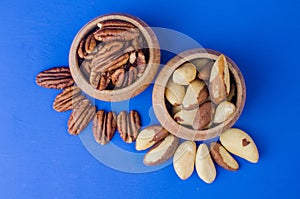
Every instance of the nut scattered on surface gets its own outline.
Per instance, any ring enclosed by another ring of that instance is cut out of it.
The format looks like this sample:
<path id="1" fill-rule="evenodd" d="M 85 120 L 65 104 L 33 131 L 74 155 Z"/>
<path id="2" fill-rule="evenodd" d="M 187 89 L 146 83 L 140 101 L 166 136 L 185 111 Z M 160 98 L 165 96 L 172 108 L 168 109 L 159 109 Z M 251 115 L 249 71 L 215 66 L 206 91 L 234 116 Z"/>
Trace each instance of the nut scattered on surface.
<path id="1" fill-rule="evenodd" d="M 70 70 L 68 67 L 56 67 L 40 72 L 36 77 L 36 81 L 37 85 L 38 85 L 45 88 L 58 89 L 64 89 L 74 84 L 74 81 L 71 75 Z"/>
<path id="2" fill-rule="evenodd" d="M 139 133 L 141 125 L 140 117 L 137 111 L 132 110 L 128 115 L 125 111 L 120 112 L 118 116 L 117 117 L 117 128 L 119 132 L 122 139 L 127 143 L 131 143 L 136 140 L 137 137 Z"/>
<path id="3" fill-rule="evenodd" d="M 61 93 L 57 95 L 54 101 L 53 105 L 53 109 L 59 112 L 65 112 L 65 111 L 73 109 L 77 104 L 85 98 L 82 94 L 81 96 L 81 90 L 76 86 L 71 86 L 65 89 Z"/>
<path id="4" fill-rule="evenodd" d="M 146 154 L 144 158 L 144 164 L 150 166 L 154 166 L 162 163 L 170 159 L 173 155 L 179 144 L 179 138 L 175 137 L 175 136 L 170 134 L 160 142 L 154 145 Z"/>
<path id="5" fill-rule="evenodd" d="M 210 152 L 215 162 L 220 166 L 227 170 L 234 171 L 238 170 L 239 168 L 239 166 L 237 162 L 224 147 L 220 144 L 216 142 L 212 142 L 210 145 Z"/>
<path id="6" fill-rule="evenodd" d="M 192 141 L 186 141 L 182 143 L 181 143 L 175 152 L 173 159 L 173 163 L 174 169 L 180 179 L 184 180 L 190 177 L 192 174 L 194 170 L 195 159 L 196 153 L 196 143 Z"/>
<path id="7" fill-rule="evenodd" d="M 94 137 L 97 143 L 103 145 L 107 143 L 111 140 L 115 133 L 117 125 L 116 119 L 116 115 L 113 111 L 112 113 L 111 111 L 107 113 L 103 110 L 99 110 L 94 117 L 93 127 L 92 128 Z"/>
<path id="8" fill-rule="evenodd" d="M 136 144 L 135 146 L 136 150 L 141 151 L 139 150 L 144 150 L 149 148 L 163 139 L 169 135 L 169 132 L 161 126 L 157 125 L 155 126 L 150 126 L 146 128 L 141 131 L 140 132 L 136 140 Z"/>
<path id="9" fill-rule="evenodd" d="M 234 104 L 230 102 L 226 101 L 225 101 L 221 103 L 217 106 L 215 113 L 214 119 L 214 123 L 221 123 L 227 120 L 236 110 L 236 108 Z"/>
<path id="10" fill-rule="evenodd" d="M 256 146 L 252 138 L 245 132 L 239 129 L 235 128 L 231 128 L 223 133 L 220 137 L 220 141 L 223 146 L 230 152 L 253 163 L 257 163 L 259 158 L 259 154 Z"/>
<path id="11" fill-rule="evenodd" d="M 195 79 L 197 72 L 196 68 L 192 63 L 188 62 L 182 65 L 174 71 L 173 76 L 173 82 L 180 85 L 187 85 Z"/>
<path id="12" fill-rule="evenodd" d="M 85 129 L 89 123 L 93 118 L 96 110 L 95 106 L 92 105 L 88 99 L 85 99 L 81 101 L 73 110 L 68 121 L 68 130 L 71 135 L 77 135 Z"/>
<path id="13" fill-rule="evenodd" d="M 215 180 L 216 176 L 216 171 L 215 166 L 211 158 L 208 148 L 206 144 L 200 144 L 197 151 L 196 156 L 195 165 L 198 176 L 205 182 L 207 183 L 211 183 Z"/>

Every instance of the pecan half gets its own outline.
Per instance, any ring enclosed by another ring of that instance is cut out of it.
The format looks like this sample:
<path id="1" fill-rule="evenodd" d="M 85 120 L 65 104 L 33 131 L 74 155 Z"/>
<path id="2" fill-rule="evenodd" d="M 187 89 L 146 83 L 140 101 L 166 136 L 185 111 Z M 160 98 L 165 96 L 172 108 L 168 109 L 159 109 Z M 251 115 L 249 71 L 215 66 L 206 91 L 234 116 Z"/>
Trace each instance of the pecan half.
<path id="1" fill-rule="evenodd" d="M 137 61 L 138 77 L 140 77 L 143 73 L 145 71 L 146 65 L 146 61 L 144 53 L 142 51 L 138 51 Z"/>
<path id="2" fill-rule="evenodd" d="M 53 109 L 59 112 L 65 112 L 65 111 L 73 109 L 77 104 L 85 98 L 82 94 L 81 96 L 81 90 L 76 86 L 72 86 L 63 90 L 63 92 L 57 95 L 54 101 L 53 105 Z"/>
<path id="3" fill-rule="evenodd" d="M 140 129 L 140 127 L 141 125 L 139 113 L 133 110 L 128 114 L 124 111 L 123 111 L 118 115 L 117 120 L 117 127 L 121 137 L 126 143 L 131 143 L 136 140 L 137 137 Z"/>
<path id="4" fill-rule="evenodd" d="M 104 110 L 99 110 L 94 117 L 93 130 L 94 137 L 96 141 L 97 142 L 102 145 L 103 145 L 109 142 L 112 138 L 116 130 L 117 125 L 116 120 L 116 115 L 114 112 L 110 112 L 106 113 L 105 112 Z"/>
<path id="5" fill-rule="evenodd" d="M 85 51 L 88 53 L 92 53 L 94 50 L 97 44 L 96 40 L 95 39 L 93 34 L 91 34 L 86 38 L 85 43 Z"/>
<path id="6" fill-rule="evenodd" d="M 97 26 L 101 29 L 103 29 L 109 27 L 116 27 L 121 28 L 119 27 L 125 28 L 123 27 L 128 28 L 134 28 L 134 25 L 128 22 L 119 20 L 106 20 L 108 21 L 104 21 L 97 24 Z"/>
<path id="7" fill-rule="evenodd" d="M 114 41 L 127 41 L 132 40 L 138 37 L 139 35 L 139 30 L 136 28 L 128 28 L 122 29 L 124 28 L 115 27 L 117 28 L 105 28 L 97 30 L 94 34 L 95 39 L 99 41 L 107 42 Z"/>
<path id="8" fill-rule="evenodd" d="M 101 76 L 99 86 L 98 85 L 98 90 L 102 91 L 102 90 L 106 89 L 110 82 L 111 81 L 109 73 L 102 73 Z"/>
<path id="9" fill-rule="evenodd" d="M 40 86 L 45 88 L 62 89 L 66 88 L 74 84 L 74 81 L 71 75 L 70 70 L 68 67 L 56 67 L 40 72 L 36 77 L 36 83 Z"/>
<path id="10" fill-rule="evenodd" d="M 73 110 L 68 121 L 68 132 L 72 135 L 77 135 L 85 129 L 89 123 L 93 118 L 95 113 L 96 108 L 92 105 L 88 99 L 84 99 L 79 103 L 78 104 Z"/>
<path id="11" fill-rule="evenodd" d="M 125 74 L 125 70 L 122 68 L 118 69 L 111 75 L 111 77 L 112 83 L 117 87 L 121 87 L 124 81 Z"/>
<path id="12" fill-rule="evenodd" d="M 136 67 L 131 66 L 129 69 L 128 74 L 128 79 L 127 86 L 130 85 L 137 79 L 138 71 Z"/>

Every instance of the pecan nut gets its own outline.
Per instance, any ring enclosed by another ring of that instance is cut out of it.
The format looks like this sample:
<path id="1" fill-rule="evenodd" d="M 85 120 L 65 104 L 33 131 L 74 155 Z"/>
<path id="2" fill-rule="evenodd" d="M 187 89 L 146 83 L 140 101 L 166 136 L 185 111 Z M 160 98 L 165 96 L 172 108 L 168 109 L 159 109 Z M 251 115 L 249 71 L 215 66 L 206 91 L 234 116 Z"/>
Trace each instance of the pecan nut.
<path id="1" fill-rule="evenodd" d="M 124 81 L 125 74 L 125 70 L 123 68 L 119 68 L 121 69 L 117 69 L 111 76 L 112 82 L 116 87 L 121 87 Z"/>
<path id="2" fill-rule="evenodd" d="M 101 29 L 107 28 L 110 27 L 127 28 L 134 28 L 134 25 L 128 22 L 119 20 L 108 20 L 101 22 L 96 25 Z"/>
<path id="3" fill-rule="evenodd" d="M 78 104 L 73 110 L 68 121 L 68 132 L 72 135 L 77 135 L 85 129 L 89 123 L 93 118 L 94 117 L 96 108 L 91 103 L 88 99 L 84 99 L 79 103 Z"/>
<path id="4" fill-rule="evenodd" d="M 98 73 L 94 71 L 92 71 L 90 77 L 90 84 L 96 89 L 101 90 L 99 91 L 106 89 L 110 82 L 111 81 L 109 73 Z"/>
<path id="5" fill-rule="evenodd" d="M 137 79 L 138 71 L 136 67 L 131 66 L 129 69 L 128 74 L 128 79 L 127 86 L 130 85 Z"/>
<path id="6" fill-rule="evenodd" d="M 109 142 L 112 138 L 116 130 L 117 125 L 116 120 L 116 115 L 114 112 L 110 112 L 106 113 L 105 112 L 104 110 L 99 110 L 94 117 L 93 130 L 94 137 L 97 143 L 103 145 Z"/>
<path id="7" fill-rule="evenodd" d="M 137 64 L 138 73 L 138 77 L 140 77 L 143 73 L 145 71 L 146 65 L 146 61 L 144 53 L 142 51 L 138 51 L 137 61 L 136 65 Z"/>
<path id="8" fill-rule="evenodd" d="M 113 27 L 109 28 L 102 28 L 93 33 L 96 40 L 104 42 L 117 41 L 129 41 L 134 39 L 138 37 L 139 35 L 139 30 L 136 28 L 122 28 L 118 27 L 114 28 Z"/>
<path id="9" fill-rule="evenodd" d="M 36 77 L 36 82 L 39 86 L 47 88 L 59 89 L 63 89 L 68 87 L 74 84 L 74 81 L 71 75 L 70 70 L 68 67 L 56 67 L 40 72 Z"/>
<path id="10" fill-rule="evenodd" d="M 128 114 L 124 111 L 121 112 L 117 117 L 117 127 L 121 137 L 126 143 L 131 143 L 136 140 L 140 130 L 141 123 L 139 113 L 133 110 Z"/>
<path id="11" fill-rule="evenodd" d="M 63 92 L 57 95 L 54 101 L 53 105 L 53 109 L 59 112 L 65 112 L 65 111 L 73 109 L 77 104 L 85 98 L 82 94 L 81 96 L 81 90 L 76 86 L 72 86 L 63 90 Z"/>

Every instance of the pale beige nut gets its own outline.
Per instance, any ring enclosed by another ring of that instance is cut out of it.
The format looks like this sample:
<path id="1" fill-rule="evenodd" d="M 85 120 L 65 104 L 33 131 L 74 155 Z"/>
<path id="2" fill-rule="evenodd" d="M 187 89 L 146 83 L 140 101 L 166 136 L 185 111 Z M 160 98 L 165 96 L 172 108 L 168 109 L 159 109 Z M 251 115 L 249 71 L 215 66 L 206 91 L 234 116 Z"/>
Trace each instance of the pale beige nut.
<path id="1" fill-rule="evenodd" d="M 195 159 L 196 153 L 196 143 L 192 141 L 186 141 L 182 143 L 181 143 L 175 152 L 173 159 L 173 163 L 174 169 L 176 173 L 180 179 L 184 180 L 190 177 L 192 174 L 194 170 Z"/>
<path id="2" fill-rule="evenodd" d="M 222 53 L 217 59 L 212 67 L 211 72 L 209 83 L 209 88 L 211 100 L 216 104 L 218 104 L 225 100 L 230 91 L 230 77 L 228 65 L 226 58 Z"/>
<path id="3" fill-rule="evenodd" d="M 223 146 L 230 152 L 253 163 L 257 163 L 259 159 L 259 155 L 258 150 L 255 143 L 251 137 L 245 132 L 239 129 L 235 128 L 231 128 L 223 133 L 220 137 L 220 141 Z"/>
<path id="4" fill-rule="evenodd" d="M 169 132 L 161 126 L 160 125 L 156 125 L 154 126 L 150 126 L 146 128 L 141 131 L 140 132 L 136 140 L 136 142 L 135 149 L 139 151 L 144 150 L 149 148 L 169 135 Z"/>
<path id="5" fill-rule="evenodd" d="M 143 161 L 145 165 L 152 166 L 154 166 L 162 163 L 168 160 L 172 157 L 176 150 L 179 144 L 179 138 L 175 137 L 175 136 L 170 134 L 164 139 L 160 142 L 153 146 L 146 154 Z"/>
<path id="6" fill-rule="evenodd" d="M 197 112 L 194 118 L 193 123 L 192 125 L 193 129 L 197 130 L 201 130 L 207 128 L 209 128 L 212 122 L 214 113 L 214 105 L 213 103 L 208 101 L 201 105 L 197 111 Z"/>
<path id="7" fill-rule="evenodd" d="M 187 85 L 191 82 L 196 78 L 197 71 L 195 66 L 192 63 L 188 62 L 186 63 L 185 63 L 175 70 L 172 77 L 174 83 L 176 83 L 180 85 Z"/>
<path id="8" fill-rule="evenodd" d="M 195 165 L 198 176 L 205 182 L 207 183 L 211 183 L 215 180 L 216 176 L 216 169 L 212 159 L 209 152 L 208 148 L 206 144 L 200 144 L 197 151 L 196 156 Z"/>
<path id="9" fill-rule="evenodd" d="M 188 110 L 194 109 L 198 107 L 207 99 L 208 95 L 208 90 L 206 84 L 202 81 L 198 79 L 196 79 L 190 83 L 188 87 L 184 97 L 182 101 L 182 104 L 185 109 Z"/>
<path id="10" fill-rule="evenodd" d="M 187 125 L 192 126 L 193 124 L 194 119 L 197 113 L 198 109 L 190 110 L 188 111 L 183 109 L 179 111 L 173 116 L 173 117 L 176 122 L 183 125 Z"/>
<path id="11" fill-rule="evenodd" d="M 218 105 L 216 109 L 214 118 L 213 122 L 216 123 L 221 123 L 225 121 L 233 115 L 236 110 L 236 106 L 232 103 L 227 101 L 224 101 Z"/>
<path id="12" fill-rule="evenodd" d="M 216 142 L 212 142 L 210 145 L 210 152 L 215 162 L 220 166 L 227 170 L 234 171 L 238 170 L 239 168 L 239 166 L 237 162 L 224 147 L 220 144 Z"/>
<path id="13" fill-rule="evenodd" d="M 176 106 L 181 104 L 183 99 L 185 95 L 185 87 L 181 85 L 175 83 L 171 80 L 170 79 L 166 86 L 165 92 L 165 96 L 168 101 L 174 106 Z"/>

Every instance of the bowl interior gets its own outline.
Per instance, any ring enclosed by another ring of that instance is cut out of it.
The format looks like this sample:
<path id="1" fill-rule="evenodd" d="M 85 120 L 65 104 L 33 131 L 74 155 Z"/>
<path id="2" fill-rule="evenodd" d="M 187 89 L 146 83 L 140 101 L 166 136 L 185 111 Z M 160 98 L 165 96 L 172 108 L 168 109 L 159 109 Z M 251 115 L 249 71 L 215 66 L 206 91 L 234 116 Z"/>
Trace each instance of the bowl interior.
<path id="1" fill-rule="evenodd" d="M 236 109 L 235 113 L 232 115 L 224 122 L 211 128 L 204 130 L 195 130 L 184 126 L 177 123 L 171 116 L 165 100 L 165 89 L 168 81 L 172 75 L 175 70 L 184 63 L 198 58 L 207 58 L 211 59 L 216 60 L 221 53 L 213 50 L 207 49 L 192 49 L 184 52 L 171 59 L 161 71 L 158 76 L 155 83 L 153 93 L 153 106 L 156 116 L 162 125 L 171 133 L 183 139 L 190 140 L 205 140 L 213 138 L 219 136 L 223 132 L 231 127 L 236 122 L 240 115 L 243 109 L 246 97 L 246 90 L 245 86 L 244 79 L 238 67 L 230 58 L 226 57 L 231 75 L 235 83 L 236 87 L 236 97 L 235 101 Z"/>
<path id="2" fill-rule="evenodd" d="M 147 24 L 138 18 L 130 15 L 116 13 L 98 17 L 89 22 L 78 32 L 73 41 L 71 47 L 69 55 L 69 62 L 71 73 L 76 83 L 84 92 L 93 97 L 100 100 L 107 101 L 120 101 L 132 98 L 147 88 L 154 78 L 160 63 L 160 53 L 159 44 L 155 34 Z M 77 50 L 80 43 L 86 36 L 89 33 L 96 27 L 98 23 L 107 20 L 119 20 L 128 22 L 132 24 L 139 29 L 145 40 L 149 51 L 147 67 L 141 76 L 134 82 L 130 85 L 119 89 L 111 90 L 100 90 L 93 88 L 80 71 L 80 67 L 78 61 Z"/>

